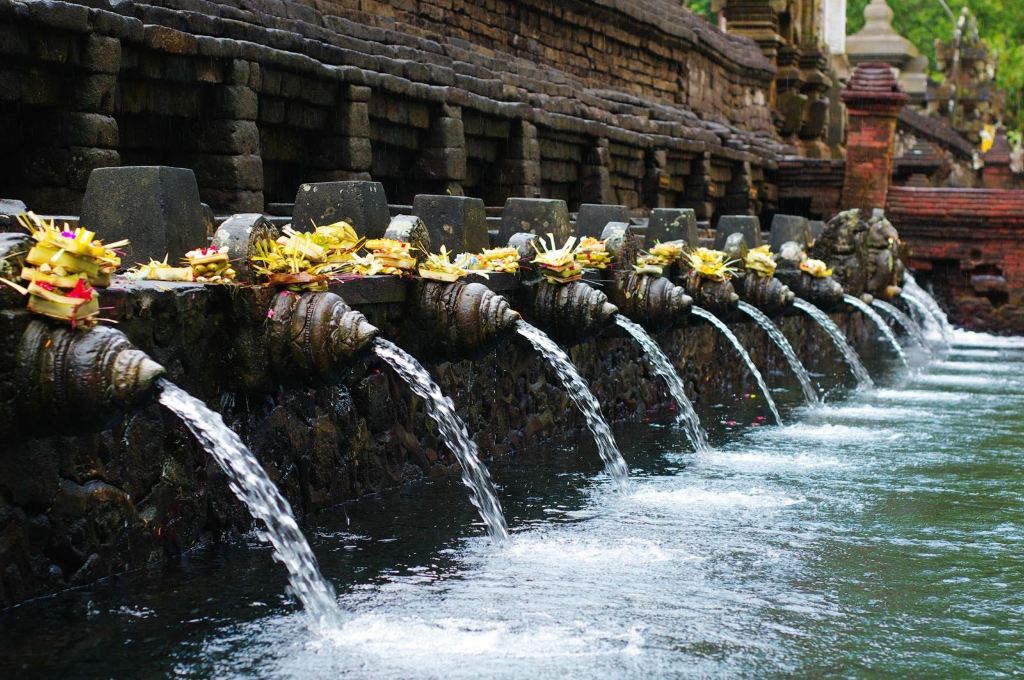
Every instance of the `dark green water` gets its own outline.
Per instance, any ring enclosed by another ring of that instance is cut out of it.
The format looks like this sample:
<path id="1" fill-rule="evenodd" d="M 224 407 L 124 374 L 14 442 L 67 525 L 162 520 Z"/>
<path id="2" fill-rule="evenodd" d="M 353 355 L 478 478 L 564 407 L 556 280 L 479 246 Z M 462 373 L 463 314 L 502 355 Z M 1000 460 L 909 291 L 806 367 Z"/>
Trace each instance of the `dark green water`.
<path id="1" fill-rule="evenodd" d="M 755 410 L 725 405 L 704 413 L 716 451 L 703 458 L 690 453 L 682 432 L 653 424 L 616 432 L 633 475 L 631 492 L 615 494 L 592 449 L 543 451 L 537 458 L 494 471 L 513 536 L 512 545 L 497 550 L 487 539 L 461 485 L 425 485 L 319 515 L 307 531 L 324 573 L 336 587 L 348 621 L 338 630 L 315 636 L 284 593 L 285 575 L 258 539 L 200 549 L 179 560 L 106 583 L 0 612 L 0 677 L 338 677 L 467 678 L 856 676 L 861 677 L 1007 677 L 1024 672 L 1024 346 L 966 334 L 973 347 L 958 349 L 917 376 L 875 373 L 880 389 L 847 396 L 816 413 L 794 408 L 799 389 L 779 394 L 787 427 L 751 427 Z"/>

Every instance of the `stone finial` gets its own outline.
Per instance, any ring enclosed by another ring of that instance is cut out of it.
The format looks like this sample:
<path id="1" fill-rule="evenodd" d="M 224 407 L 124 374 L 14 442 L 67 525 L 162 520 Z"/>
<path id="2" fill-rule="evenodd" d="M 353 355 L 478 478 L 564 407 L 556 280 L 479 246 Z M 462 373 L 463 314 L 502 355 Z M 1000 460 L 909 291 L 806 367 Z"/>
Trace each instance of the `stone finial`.
<path id="1" fill-rule="evenodd" d="M 736 233 L 742 234 L 748 248 L 753 248 L 761 245 L 761 231 L 759 219 L 755 216 L 747 215 L 726 215 L 721 217 L 716 229 L 715 244 L 716 249 L 722 249 L 729 236 Z"/>
<path id="2" fill-rule="evenodd" d="M 436 250 L 443 245 L 452 253 L 469 252 L 479 252 L 489 245 L 488 229 L 485 205 L 481 199 L 461 196 L 433 195 L 420 194 L 414 197 L 413 211 L 425 224 L 429 233 L 431 246 Z"/>
<path id="3" fill-rule="evenodd" d="M 814 239 L 809 221 L 805 217 L 792 215 L 776 214 L 773 218 L 770 231 L 770 243 L 772 251 L 777 253 L 783 244 L 789 241 L 796 241 L 806 248 L 810 246 Z"/>
<path id="4" fill-rule="evenodd" d="M 853 109 L 882 110 L 897 115 L 900 109 L 906 104 L 908 97 L 901 87 L 891 66 L 884 62 L 867 62 L 859 65 L 841 96 L 853 114 Z"/>
<path id="5" fill-rule="evenodd" d="M 521 232 L 533 233 L 543 237 L 553 233 L 556 244 L 562 245 L 572 234 L 567 205 L 565 201 L 557 199 L 538 199 L 513 197 L 506 200 L 498 237 L 498 242 L 506 242 L 513 234 Z"/>
<path id="6" fill-rule="evenodd" d="M 648 247 L 652 246 L 657 242 L 665 242 L 679 240 L 685 241 L 691 248 L 699 245 L 695 210 L 690 209 L 656 208 L 651 211 L 646 237 Z"/>
<path id="7" fill-rule="evenodd" d="M 231 216 L 222 223 L 214 233 L 211 244 L 219 249 L 227 248 L 229 256 L 234 263 L 238 281 L 250 283 L 256 281 L 251 265 L 251 257 L 255 254 L 257 244 L 269 240 L 274 240 L 280 235 L 277 227 L 262 215 L 257 213 L 239 213 Z"/>
<path id="8" fill-rule="evenodd" d="M 344 221 L 352 225 L 358 234 L 371 238 L 381 238 L 390 224 L 390 212 L 382 183 L 367 181 L 340 181 L 302 184 L 296 195 L 292 226 L 299 231 L 312 231 L 314 227 Z"/>
<path id="9" fill-rule="evenodd" d="M 610 223 L 629 223 L 629 209 L 623 205 L 589 204 L 582 204 L 579 209 L 576 224 L 576 235 L 580 237 L 586 236 L 598 238 L 604 230 L 606 225 Z"/>
<path id="10" fill-rule="evenodd" d="M 896 32 L 892 25 L 893 12 L 885 0 L 872 0 L 864 9 L 865 24 L 861 30 L 846 39 L 846 52 L 851 62 L 855 65 L 878 62 L 883 62 L 899 69 L 898 76 L 900 83 L 914 94 L 917 99 L 923 99 L 928 80 L 921 77 L 923 71 L 919 51 L 911 42 Z"/>
<path id="11" fill-rule="evenodd" d="M 208 236 L 195 175 L 191 169 L 158 166 L 125 166 L 94 169 L 89 177 L 80 213 L 80 224 L 101 234 L 107 242 L 129 239 L 130 260 L 144 262 L 151 258 L 160 260 L 169 255 L 170 261 L 178 261 L 189 250 L 206 245 Z"/>

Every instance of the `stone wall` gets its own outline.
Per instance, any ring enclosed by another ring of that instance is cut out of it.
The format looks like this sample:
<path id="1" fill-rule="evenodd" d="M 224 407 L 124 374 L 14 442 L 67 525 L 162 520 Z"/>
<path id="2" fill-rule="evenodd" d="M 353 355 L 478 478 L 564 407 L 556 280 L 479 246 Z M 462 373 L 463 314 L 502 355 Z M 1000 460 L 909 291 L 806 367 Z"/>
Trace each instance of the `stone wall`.
<path id="1" fill-rule="evenodd" d="M 774 172 L 777 158 L 790 151 L 777 140 L 767 94 L 773 71 L 752 41 L 725 35 L 668 0 L 576 2 L 337 2 L 162 0 L 147 2 L 0 0 L 0 123 L 8 132 L 0 142 L 6 161 L 0 168 L 0 195 L 19 198 L 40 212 L 77 213 L 88 174 L 93 168 L 123 164 L 170 165 L 195 169 L 203 201 L 223 212 L 262 210 L 266 203 L 291 201 L 300 182 L 372 177 L 384 183 L 393 202 L 408 203 L 416 193 L 467 193 L 499 205 L 509 195 L 550 194 L 579 202 L 612 201 L 635 207 L 693 207 L 704 220 L 725 212 L 773 212 L 775 204 Z"/>
<path id="2" fill-rule="evenodd" d="M 249 529 L 252 521 L 227 488 L 227 478 L 172 415 L 153 404 L 105 424 L 91 434 L 45 434 L 0 445 L 0 607 L 141 566 L 229 532 Z M 105 299 L 130 339 L 167 367 L 172 380 L 204 399 L 243 437 L 301 516 L 339 502 L 417 480 L 458 480 L 457 463 L 438 439 L 436 429 L 407 387 L 373 356 L 355 362 L 344 380 L 330 386 L 271 380 L 267 387 L 246 389 L 245 360 L 231 349 L 229 329 L 241 303 L 226 291 L 187 287 Z M 578 412 L 531 348 L 514 336 L 477 360 L 427 363 L 436 380 L 453 399 L 486 459 L 499 460 L 548 443 L 593 445 Z M 571 347 L 570 356 L 592 387 L 607 418 L 614 423 L 632 423 L 671 416 L 671 403 L 661 380 L 653 375 L 634 342 L 611 328 L 595 339 Z M 734 351 L 711 327 L 703 324 L 659 334 L 656 338 L 674 363 L 709 428 L 715 429 L 711 407 L 757 390 Z M 838 360 L 825 336 L 804 315 L 782 317 L 783 329 L 813 371 L 839 367 Z M 731 325 L 772 383 L 788 373 L 784 360 L 762 332 L 747 321 Z M 418 330 L 402 323 L 402 303 L 366 305 L 360 309 L 389 336 L 415 351 Z M 872 334 L 857 316 L 835 315 L 857 347 L 864 348 Z M 7 348 L 26 321 L 23 312 L 0 312 L 0 333 Z M 55 412 L 50 431 L 59 429 L 61 415 Z"/>

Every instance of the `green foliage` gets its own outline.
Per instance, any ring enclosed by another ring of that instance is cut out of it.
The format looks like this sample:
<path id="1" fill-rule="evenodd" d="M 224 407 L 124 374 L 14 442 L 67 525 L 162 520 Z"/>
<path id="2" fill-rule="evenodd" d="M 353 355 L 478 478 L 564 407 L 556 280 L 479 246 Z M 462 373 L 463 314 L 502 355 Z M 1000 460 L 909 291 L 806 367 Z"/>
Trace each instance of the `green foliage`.
<path id="1" fill-rule="evenodd" d="M 711 0 L 683 0 L 683 5 L 698 14 L 702 15 L 710 21 L 716 20 L 711 9 Z"/>
<path id="2" fill-rule="evenodd" d="M 1024 110 L 1024 3 L 1020 0 L 945 0 L 955 17 L 959 17 L 961 8 L 968 5 L 977 18 L 979 33 L 998 54 L 997 85 L 1007 92 L 1005 123 L 1010 127 L 1020 127 Z M 932 69 L 936 69 L 934 39 L 950 40 L 953 34 L 954 24 L 939 0 L 886 0 L 894 13 L 893 27 L 912 42 L 929 59 Z M 847 30 L 850 35 L 860 30 L 864 23 L 863 10 L 870 0 L 849 0 Z"/>

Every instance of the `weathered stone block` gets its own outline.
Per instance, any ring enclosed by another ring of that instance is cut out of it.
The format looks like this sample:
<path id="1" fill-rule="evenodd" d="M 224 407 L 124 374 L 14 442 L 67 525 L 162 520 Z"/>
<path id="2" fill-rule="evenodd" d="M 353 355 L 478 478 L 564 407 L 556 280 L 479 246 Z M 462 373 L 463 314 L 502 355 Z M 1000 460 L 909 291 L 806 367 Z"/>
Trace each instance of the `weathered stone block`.
<path id="1" fill-rule="evenodd" d="M 73 112 L 64 114 L 62 122 L 65 141 L 72 146 L 111 148 L 116 148 L 119 140 L 119 131 L 116 119 L 111 116 L 95 113 L 80 113 Z"/>
<path id="2" fill-rule="evenodd" d="M 464 148 L 428 148 L 422 150 L 416 158 L 415 169 L 417 175 L 429 179 L 452 180 L 465 180 L 467 168 L 467 156 Z"/>
<path id="3" fill-rule="evenodd" d="M 770 239 L 771 249 L 775 252 L 779 252 L 782 244 L 788 241 L 795 241 L 806 249 L 813 240 L 809 221 L 803 217 L 799 216 L 776 214 L 771 222 Z"/>
<path id="4" fill-rule="evenodd" d="M 73 147 L 69 151 L 67 170 L 67 178 L 68 186 L 74 189 L 82 190 L 86 188 L 90 176 L 94 169 L 118 166 L 120 162 L 120 153 L 116 150 L 85 147 Z"/>
<path id="5" fill-rule="evenodd" d="M 81 224 L 100 233 L 106 242 L 130 238 L 128 261 L 144 261 L 150 258 L 162 259 L 166 255 L 175 262 L 189 250 L 206 244 L 206 233 L 195 174 L 189 169 L 160 166 L 128 166 L 95 169 L 89 177 L 80 214 Z"/>
<path id="6" fill-rule="evenodd" d="M 489 245 L 485 205 L 481 199 L 461 196 L 417 195 L 414 199 L 414 213 L 426 224 L 432 246 L 435 250 L 441 245 L 445 245 L 450 252 L 478 252 Z"/>
<path id="7" fill-rule="evenodd" d="M 591 204 L 581 204 L 576 221 L 576 235 L 580 237 L 586 236 L 599 238 L 606 225 L 612 222 L 629 222 L 629 209 L 623 205 Z"/>
<path id="8" fill-rule="evenodd" d="M 680 209 L 672 208 L 655 208 L 651 212 L 646 235 L 646 241 L 648 248 L 658 242 L 681 240 L 692 246 L 698 245 L 698 235 L 696 214 L 693 209 L 685 208 Z"/>
<path id="9" fill-rule="evenodd" d="M 197 148 L 203 151 L 211 153 L 238 154 L 258 154 L 260 149 L 260 140 L 259 131 L 255 122 L 246 120 L 204 120 L 196 126 L 194 138 Z"/>
<path id="10" fill-rule="evenodd" d="M 293 217 L 293 226 L 300 230 L 311 230 L 314 225 L 322 225 L 344 220 L 350 223 L 359 234 L 372 238 L 382 237 L 389 224 L 390 214 L 383 186 L 380 182 L 356 181 L 342 181 L 344 182 L 307 183 L 300 186 L 296 196 Z"/>
<path id="11" fill-rule="evenodd" d="M 742 215 L 724 215 L 720 219 L 716 229 L 715 244 L 715 249 L 721 249 L 730 235 L 734 233 L 741 233 L 749 248 L 761 246 L 761 233 L 759 220 L 756 216 Z"/>
<path id="12" fill-rule="evenodd" d="M 513 234 L 521 232 L 532 233 L 542 236 L 553 234 L 556 242 L 562 245 L 572 234 L 572 227 L 569 220 L 568 208 L 565 201 L 557 199 L 513 198 L 507 199 L 504 207 L 498 241 L 505 244 Z"/>

